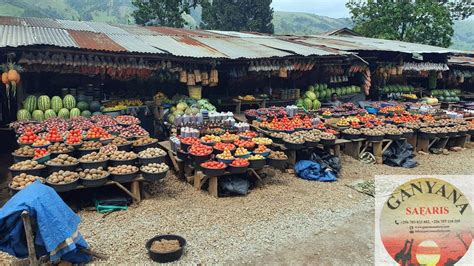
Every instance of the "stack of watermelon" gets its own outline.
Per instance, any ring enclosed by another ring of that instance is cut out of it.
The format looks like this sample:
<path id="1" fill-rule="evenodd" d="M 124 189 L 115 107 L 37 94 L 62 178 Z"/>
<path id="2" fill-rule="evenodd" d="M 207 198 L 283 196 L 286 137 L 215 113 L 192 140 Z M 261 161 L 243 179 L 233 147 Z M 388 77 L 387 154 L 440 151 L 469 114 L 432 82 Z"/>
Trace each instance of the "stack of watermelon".
<path id="1" fill-rule="evenodd" d="M 62 99 L 58 96 L 54 96 L 51 98 L 45 94 L 38 97 L 31 95 L 29 95 L 23 103 L 23 109 L 20 109 L 17 113 L 17 120 L 22 121 L 29 120 L 42 121 L 49 118 L 56 117 L 60 117 L 66 119 L 81 116 L 89 117 L 93 114 L 100 114 L 101 104 L 96 101 L 91 102 L 90 104 L 84 101 L 76 102 L 75 96 L 67 95 Z"/>
<path id="2" fill-rule="evenodd" d="M 315 84 L 310 86 L 303 96 L 303 98 L 296 101 L 296 105 L 299 107 L 303 107 L 307 110 L 316 110 L 320 108 L 321 104 L 318 99 L 326 99 L 330 98 L 333 93 L 337 93 L 338 96 L 343 96 L 347 95 L 354 94 L 361 92 L 361 88 L 357 86 L 350 86 L 335 88 L 328 88 L 327 84 Z"/>
<path id="3" fill-rule="evenodd" d="M 431 92 L 432 96 L 437 97 L 440 101 L 447 102 L 459 102 L 460 100 L 460 96 L 462 95 L 462 91 L 458 89 L 445 89 L 443 90 L 432 90 Z"/>
<path id="4" fill-rule="evenodd" d="M 413 86 L 397 85 L 388 85 L 382 88 L 381 87 L 381 91 L 385 93 L 413 93 L 415 89 L 414 88 Z"/>

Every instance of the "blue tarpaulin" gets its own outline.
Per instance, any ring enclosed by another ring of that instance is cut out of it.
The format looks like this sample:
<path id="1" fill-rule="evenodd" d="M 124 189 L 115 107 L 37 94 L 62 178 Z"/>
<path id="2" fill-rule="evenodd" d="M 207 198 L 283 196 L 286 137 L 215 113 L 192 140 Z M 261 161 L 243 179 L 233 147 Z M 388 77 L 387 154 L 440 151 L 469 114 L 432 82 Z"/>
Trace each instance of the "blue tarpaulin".
<path id="1" fill-rule="evenodd" d="M 28 257 L 28 251 L 21 213 L 27 211 L 32 222 L 32 228 L 35 232 L 35 245 L 36 251 L 38 258 L 49 253 L 51 262 L 60 259 L 74 263 L 90 262 L 91 257 L 81 252 L 79 249 L 88 248 L 88 244 L 83 238 L 78 231 L 78 226 L 80 222 L 80 218 L 66 205 L 53 188 L 52 188 L 37 181 L 26 187 L 13 196 L 0 210 L 0 250 L 18 258 L 24 258 Z"/>
<path id="2" fill-rule="evenodd" d="M 302 160 L 298 161 L 294 167 L 297 176 L 304 179 L 311 180 L 327 182 L 336 181 L 336 173 L 329 168 L 325 170 L 322 169 L 320 164 L 316 162 L 308 160 Z"/>

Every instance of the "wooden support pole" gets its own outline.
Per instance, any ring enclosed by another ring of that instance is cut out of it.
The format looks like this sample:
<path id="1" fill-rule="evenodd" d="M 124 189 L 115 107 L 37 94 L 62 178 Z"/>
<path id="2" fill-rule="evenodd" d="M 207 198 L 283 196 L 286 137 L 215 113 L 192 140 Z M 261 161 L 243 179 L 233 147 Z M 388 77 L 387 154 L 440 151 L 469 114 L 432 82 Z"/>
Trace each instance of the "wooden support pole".
<path id="1" fill-rule="evenodd" d="M 218 177 L 214 176 L 209 178 L 209 184 L 208 191 L 212 196 L 217 197 L 218 197 Z"/>
<path id="2" fill-rule="evenodd" d="M 139 200 L 134 200 L 134 203 L 137 204 L 141 201 L 140 184 L 140 182 L 136 181 L 135 181 L 131 183 L 131 193 L 135 196 L 134 198 Z"/>
<path id="3" fill-rule="evenodd" d="M 28 250 L 29 264 L 30 265 L 34 266 L 39 265 L 38 262 L 34 245 L 34 238 L 31 225 L 29 214 L 26 210 L 21 213 L 21 218 L 22 218 L 25 231 L 25 235 L 26 237 Z"/>
<path id="4" fill-rule="evenodd" d="M 429 152 L 429 148 L 430 142 L 428 139 L 422 138 L 418 138 L 417 141 L 416 151 L 422 151 L 427 153 Z"/>
<path id="5" fill-rule="evenodd" d="M 353 158 L 358 160 L 360 155 L 362 145 L 362 141 L 355 141 L 353 142 L 349 142 L 345 144 L 344 149 L 344 153 L 345 153 Z"/>
<path id="6" fill-rule="evenodd" d="M 140 198 L 139 198 L 134 194 L 131 192 L 121 184 L 117 182 L 113 181 L 114 186 L 115 185 L 124 192 L 131 197 L 132 197 L 133 200 L 137 202 L 140 202 Z"/>
<path id="7" fill-rule="evenodd" d="M 373 151 L 375 159 L 377 164 L 381 164 L 383 163 L 382 152 L 382 142 L 373 142 Z"/>

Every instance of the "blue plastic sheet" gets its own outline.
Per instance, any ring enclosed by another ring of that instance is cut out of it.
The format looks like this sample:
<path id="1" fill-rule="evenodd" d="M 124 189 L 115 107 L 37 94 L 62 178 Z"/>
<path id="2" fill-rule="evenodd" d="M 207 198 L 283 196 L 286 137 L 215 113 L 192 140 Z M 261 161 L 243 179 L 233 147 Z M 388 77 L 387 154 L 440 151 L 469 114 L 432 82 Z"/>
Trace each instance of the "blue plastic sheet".
<path id="1" fill-rule="evenodd" d="M 49 253 L 51 262 L 60 259 L 74 263 L 83 263 L 91 261 L 91 257 L 81 252 L 80 249 L 89 247 L 87 243 L 77 230 L 81 219 L 68 207 L 54 190 L 38 181 L 37 181 L 23 189 L 16 194 L 0 209 L 0 250 L 18 258 L 24 258 L 28 257 L 28 251 L 21 213 L 27 211 L 32 222 L 32 227 L 35 232 L 35 245 L 36 251 L 38 258 Z"/>
<path id="2" fill-rule="evenodd" d="M 323 170 L 320 164 L 316 162 L 308 160 L 302 160 L 297 162 L 294 168 L 296 175 L 302 179 L 327 182 L 337 181 L 336 173 L 330 169 Z"/>

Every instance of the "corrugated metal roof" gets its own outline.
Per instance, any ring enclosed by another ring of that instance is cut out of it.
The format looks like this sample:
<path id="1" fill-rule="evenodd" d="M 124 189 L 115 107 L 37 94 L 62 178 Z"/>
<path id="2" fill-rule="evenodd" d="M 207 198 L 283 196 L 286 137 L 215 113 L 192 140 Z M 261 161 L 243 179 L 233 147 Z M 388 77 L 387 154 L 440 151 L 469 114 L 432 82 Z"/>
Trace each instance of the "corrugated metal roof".
<path id="1" fill-rule="evenodd" d="M 145 53 L 151 53 L 158 54 L 167 53 L 163 51 L 156 48 L 152 46 L 140 39 L 136 36 L 127 34 L 128 35 L 118 34 L 108 34 L 107 36 L 113 40 L 114 42 L 123 47 L 128 51 L 130 52 Z"/>
<path id="2" fill-rule="evenodd" d="M 0 25 L 0 47 L 13 47 L 33 45 L 48 45 L 62 47 L 78 47 L 74 40 L 70 36 L 66 30 L 60 29 L 47 28 L 33 27 L 17 26 L 5 25 Z"/>
<path id="3" fill-rule="evenodd" d="M 340 50 L 349 51 L 387 51 L 407 53 L 464 53 L 461 51 L 428 45 L 391 40 L 387 40 L 370 38 L 355 36 L 336 36 L 314 35 L 313 36 L 298 38 L 301 41 L 307 43 L 324 46 Z"/>
<path id="4" fill-rule="evenodd" d="M 118 27 L 124 30 L 128 33 L 134 35 L 157 35 L 156 32 L 150 30 L 145 27 L 143 27 L 135 25 L 128 25 L 118 24 L 114 24 L 114 26 Z"/>
<path id="5" fill-rule="evenodd" d="M 62 27 L 63 28 L 67 30 L 81 31 L 98 32 L 95 30 L 87 24 L 81 21 L 62 20 L 60 20 L 58 19 L 57 21 Z"/>
<path id="6" fill-rule="evenodd" d="M 213 47 L 217 50 L 225 54 L 232 59 L 246 58 L 253 59 L 260 58 L 283 57 L 289 56 L 293 55 L 290 53 L 274 49 L 250 42 L 246 40 L 238 38 L 214 38 L 192 37 L 197 40 L 211 47 Z"/>
<path id="7" fill-rule="evenodd" d="M 61 29 L 62 27 L 62 25 L 55 20 L 47 18 L 23 18 L 23 20 L 26 24 L 28 26 L 35 27 L 52 28 Z"/>
<path id="8" fill-rule="evenodd" d="M 331 50 L 307 45 L 293 43 L 288 41 L 281 40 L 274 38 L 250 38 L 245 41 L 247 41 L 260 44 L 269 47 L 281 50 L 290 52 L 294 54 L 306 56 L 310 56 L 314 55 L 319 56 L 340 55 L 347 54 L 349 53 L 342 51 Z"/>
<path id="9" fill-rule="evenodd" d="M 474 58 L 472 57 L 452 57 L 448 59 L 448 64 L 453 65 L 458 65 L 463 66 L 474 67 Z"/>
<path id="10" fill-rule="evenodd" d="M 121 46 L 116 43 L 106 35 L 101 33 L 97 33 L 81 31 L 73 31 L 69 30 L 68 32 L 78 45 L 79 48 L 96 50 L 100 50 L 116 52 L 126 52 L 127 50 Z"/>
<path id="11" fill-rule="evenodd" d="M 156 36 L 142 35 L 137 37 L 150 45 L 161 50 L 165 51 L 171 55 L 187 57 L 204 58 L 229 58 L 226 54 L 222 53 L 215 49 L 195 39 L 189 37 L 179 36 Z"/>
<path id="12" fill-rule="evenodd" d="M 122 29 L 118 27 L 113 26 L 106 23 L 98 22 L 83 22 L 92 28 L 97 32 L 107 34 L 129 34 L 129 33 Z"/>
<path id="13" fill-rule="evenodd" d="M 389 51 L 409 53 L 464 53 L 459 51 L 438 47 L 395 41 L 374 39 L 352 36 L 328 36 L 318 35 L 305 37 L 291 36 L 275 36 L 264 34 L 235 32 L 194 30 L 163 27 L 143 27 L 132 25 L 114 25 L 98 22 L 86 22 L 48 19 L 4 17 L 0 17 L 1 32 L 0 39 L 0 47 L 32 45 L 39 44 L 64 47 L 73 47 L 114 52 L 160 53 L 168 53 L 175 56 L 202 58 L 259 58 L 282 57 L 294 55 L 309 56 L 344 55 L 348 52 L 365 51 Z"/>

